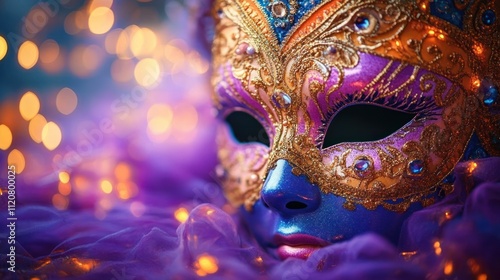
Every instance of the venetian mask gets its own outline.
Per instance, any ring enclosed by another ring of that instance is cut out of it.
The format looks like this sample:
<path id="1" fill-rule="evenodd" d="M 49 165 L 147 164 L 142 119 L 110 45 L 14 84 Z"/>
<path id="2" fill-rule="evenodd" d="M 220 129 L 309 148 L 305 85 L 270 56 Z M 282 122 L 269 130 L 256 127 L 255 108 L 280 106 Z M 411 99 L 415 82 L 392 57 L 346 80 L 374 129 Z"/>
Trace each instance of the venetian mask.
<path id="1" fill-rule="evenodd" d="M 218 130 L 219 164 L 217 171 L 229 201 L 239 207 L 255 237 L 268 252 L 280 258 L 294 257 L 305 258 L 319 247 L 345 240 L 366 232 L 375 232 L 397 244 L 401 224 L 411 213 L 438 201 L 453 190 L 453 168 L 459 161 L 500 155 L 500 122 L 498 92 L 500 77 L 500 23 L 496 16 L 500 14 L 500 1 L 435 0 L 409 1 L 383 0 L 343 0 L 333 1 L 311 0 L 217 0 L 213 10 L 216 26 L 213 48 L 213 72 L 214 100 L 221 121 Z"/>

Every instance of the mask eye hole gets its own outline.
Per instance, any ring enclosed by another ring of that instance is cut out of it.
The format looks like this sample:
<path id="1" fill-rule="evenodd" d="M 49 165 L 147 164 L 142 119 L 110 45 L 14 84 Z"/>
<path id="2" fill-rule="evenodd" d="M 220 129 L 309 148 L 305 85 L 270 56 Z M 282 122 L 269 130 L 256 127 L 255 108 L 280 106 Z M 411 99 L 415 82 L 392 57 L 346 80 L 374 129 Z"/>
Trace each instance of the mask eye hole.
<path id="1" fill-rule="evenodd" d="M 251 115 L 245 112 L 241 111 L 236 111 L 231 113 L 225 118 L 225 122 L 230 128 L 234 138 L 236 140 L 240 143 L 248 143 L 257 142 L 265 145 L 269 147 L 270 143 L 269 136 L 266 131 L 262 124 L 255 118 Z"/>
<path id="2" fill-rule="evenodd" d="M 336 114 L 330 123 L 325 134 L 322 148 L 324 149 L 340 143 L 349 142 L 367 142 L 380 140 L 389 136 L 400 129 L 411 121 L 417 114 L 408 113 L 387 108 L 374 105 L 362 104 L 348 106 L 344 108 Z"/>

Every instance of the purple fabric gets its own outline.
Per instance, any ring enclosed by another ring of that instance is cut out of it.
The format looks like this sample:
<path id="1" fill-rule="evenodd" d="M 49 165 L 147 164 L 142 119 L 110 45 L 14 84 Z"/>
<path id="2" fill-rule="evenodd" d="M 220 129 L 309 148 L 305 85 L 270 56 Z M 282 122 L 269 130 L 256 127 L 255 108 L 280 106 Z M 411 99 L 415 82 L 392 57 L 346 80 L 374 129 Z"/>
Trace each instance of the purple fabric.
<path id="1" fill-rule="evenodd" d="M 229 214 L 219 208 L 224 205 L 220 191 L 210 197 L 200 197 L 201 202 L 215 202 L 198 204 L 184 200 L 182 206 L 192 209 L 186 222 L 181 223 L 176 220 L 173 214 L 179 206 L 171 192 L 166 200 L 168 204 L 154 203 L 147 205 L 146 212 L 140 217 L 132 216 L 126 204 L 110 212 L 103 220 L 97 220 L 90 211 L 56 211 L 47 206 L 26 206 L 18 209 L 16 275 L 2 269 L 1 279 L 29 278 L 34 277 L 56 279 L 60 278 L 83 279 L 190 279 L 199 277 L 196 272 L 196 261 L 200 256 L 208 255 L 216 259 L 218 270 L 203 277 L 209 279 L 318 279 L 326 277 L 333 279 L 440 279 L 474 279 L 483 274 L 490 279 L 500 279 L 500 268 L 498 264 L 500 248 L 500 194 L 500 158 L 476 160 L 477 165 L 472 172 L 470 163 L 459 164 L 455 171 L 455 192 L 439 203 L 415 213 L 407 222 L 402 232 L 401 248 L 397 248 L 377 235 L 368 233 L 348 241 L 323 248 L 312 254 L 308 260 L 302 260 L 290 258 L 282 262 L 272 258 L 262 251 L 248 233 L 237 214 Z M 207 185 L 198 181 L 195 183 L 185 183 L 183 188 L 196 189 Z M 406 260 L 401 256 L 401 250 L 417 252 Z M 471 184 L 475 187 L 468 196 L 461 191 Z M 436 242 L 439 242 L 440 253 L 436 253 Z M 2 264 L 6 263 L 6 256 L 2 255 Z M 0 244 L 5 244 L 3 237 Z"/>

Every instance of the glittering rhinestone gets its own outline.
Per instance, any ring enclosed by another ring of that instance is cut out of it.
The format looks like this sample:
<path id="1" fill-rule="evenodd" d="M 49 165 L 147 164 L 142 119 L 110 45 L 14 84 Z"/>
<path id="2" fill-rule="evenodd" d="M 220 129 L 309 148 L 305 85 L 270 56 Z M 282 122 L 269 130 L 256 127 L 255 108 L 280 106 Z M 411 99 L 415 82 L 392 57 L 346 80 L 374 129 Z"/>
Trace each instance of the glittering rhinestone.
<path id="1" fill-rule="evenodd" d="M 225 168 L 221 165 L 217 165 L 215 169 L 216 174 L 219 179 L 224 180 L 227 178 L 227 172 Z"/>
<path id="2" fill-rule="evenodd" d="M 224 13 L 222 9 L 219 9 L 217 12 L 217 16 L 221 19 L 224 17 Z"/>
<path id="3" fill-rule="evenodd" d="M 363 157 L 364 158 L 361 158 L 357 159 L 354 165 L 354 169 L 359 172 L 363 173 L 367 171 L 370 167 L 371 164 L 369 160 L 368 159 Z"/>
<path id="4" fill-rule="evenodd" d="M 483 24 L 488 25 L 493 25 L 496 20 L 496 15 L 494 11 L 490 9 L 485 11 L 484 11 L 482 15 L 482 20 Z"/>
<path id="5" fill-rule="evenodd" d="M 254 173 L 253 173 L 249 176 L 248 181 L 248 183 L 252 185 L 256 184 L 260 182 L 260 178 L 258 174 Z"/>
<path id="6" fill-rule="evenodd" d="M 499 95 L 499 92 L 498 87 L 494 86 L 492 86 L 488 88 L 484 94 L 483 101 L 485 105 L 490 106 L 494 104 L 497 100 Z"/>
<path id="7" fill-rule="evenodd" d="M 271 4 L 271 11 L 274 17 L 281 18 L 285 17 L 287 14 L 287 8 L 285 4 L 283 2 L 279 1 Z"/>
<path id="8" fill-rule="evenodd" d="M 281 109 L 286 109 L 291 105 L 292 101 L 291 97 L 287 94 L 281 91 L 277 91 L 273 93 L 272 98 L 273 101 L 276 106 Z"/>
<path id="9" fill-rule="evenodd" d="M 483 97 L 483 101 L 484 105 L 489 106 L 490 106 L 496 103 L 498 99 L 499 93 L 498 86 L 497 86 L 493 83 L 491 79 L 487 78 L 486 78 L 482 80 L 480 88 L 480 92 L 482 93 Z"/>
<path id="10" fill-rule="evenodd" d="M 246 48 L 246 52 L 248 55 L 252 55 L 256 53 L 254 52 L 256 52 L 254 47 L 252 46 L 248 46 L 247 50 Z"/>
<path id="11" fill-rule="evenodd" d="M 361 16 L 357 17 L 354 23 L 357 30 L 365 30 L 369 28 L 370 26 L 370 20 L 368 17 L 364 16 Z"/>
<path id="12" fill-rule="evenodd" d="M 412 174 L 421 174 L 424 169 L 424 162 L 421 160 L 413 160 L 409 165 L 409 169 Z"/>
<path id="13" fill-rule="evenodd" d="M 241 43 L 237 48 L 235 51 L 236 54 L 239 55 L 246 53 L 249 46 L 247 43 Z"/>
<path id="14" fill-rule="evenodd" d="M 324 51 L 324 55 L 331 55 L 336 53 L 337 51 L 337 49 L 336 48 L 332 46 L 328 46 Z"/>

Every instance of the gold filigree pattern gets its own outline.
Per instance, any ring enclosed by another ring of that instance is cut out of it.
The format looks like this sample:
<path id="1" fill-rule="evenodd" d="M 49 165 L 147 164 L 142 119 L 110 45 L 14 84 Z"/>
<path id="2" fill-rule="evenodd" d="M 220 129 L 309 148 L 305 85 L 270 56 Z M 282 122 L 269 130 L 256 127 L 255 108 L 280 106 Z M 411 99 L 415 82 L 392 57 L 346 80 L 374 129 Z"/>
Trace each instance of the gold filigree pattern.
<path id="1" fill-rule="evenodd" d="M 223 11 L 217 20 L 213 49 L 215 70 L 212 81 L 217 90 L 213 99 L 223 114 L 228 110 L 248 110 L 262 121 L 272 140 L 270 149 L 257 145 L 242 145 L 232 142 L 226 128 L 222 128 L 219 139 L 219 154 L 226 192 L 231 201 L 250 209 L 258 198 L 265 176 L 279 159 L 287 159 L 294 167 L 294 174 L 305 174 L 311 183 L 317 185 L 323 192 L 344 197 L 346 209 L 354 209 L 357 204 L 372 210 L 380 206 L 395 211 L 405 211 L 414 201 L 426 205 L 432 203 L 431 195 L 439 187 L 450 192 L 450 187 L 440 183 L 452 170 L 461 157 L 472 134 L 476 132 L 489 155 L 500 155 L 500 119 L 498 102 L 489 107 L 483 104 L 480 89 L 482 79 L 489 79 L 497 83 L 500 79 L 500 30 L 481 25 L 477 20 L 486 9 L 496 9 L 500 14 L 500 7 L 484 1 L 474 1 L 466 14 L 463 29 L 429 15 L 429 1 L 364 0 L 326 1 L 305 15 L 293 28 L 280 45 L 264 14 L 254 1 L 234 0 L 217 0 L 214 9 Z M 356 102 L 375 104 L 420 114 L 412 122 L 389 137 L 375 142 L 353 143 L 342 143 L 326 149 L 321 148 L 323 133 L 333 115 L 342 108 Z M 289 107 L 272 101 L 277 93 L 287 94 L 291 100 Z M 365 160 L 370 168 L 362 172 L 354 168 L 356 161 Z M 355 25 L 359 16 L 368 19 L 369 25 L 362 30 Z M 362 65 L 369 68 L 367 75 L 351 80 Z M 378 61 L 377 66 L 363 64 L 369 57 Z M 411 172 L 415 162 L 423 172 Z"/>

